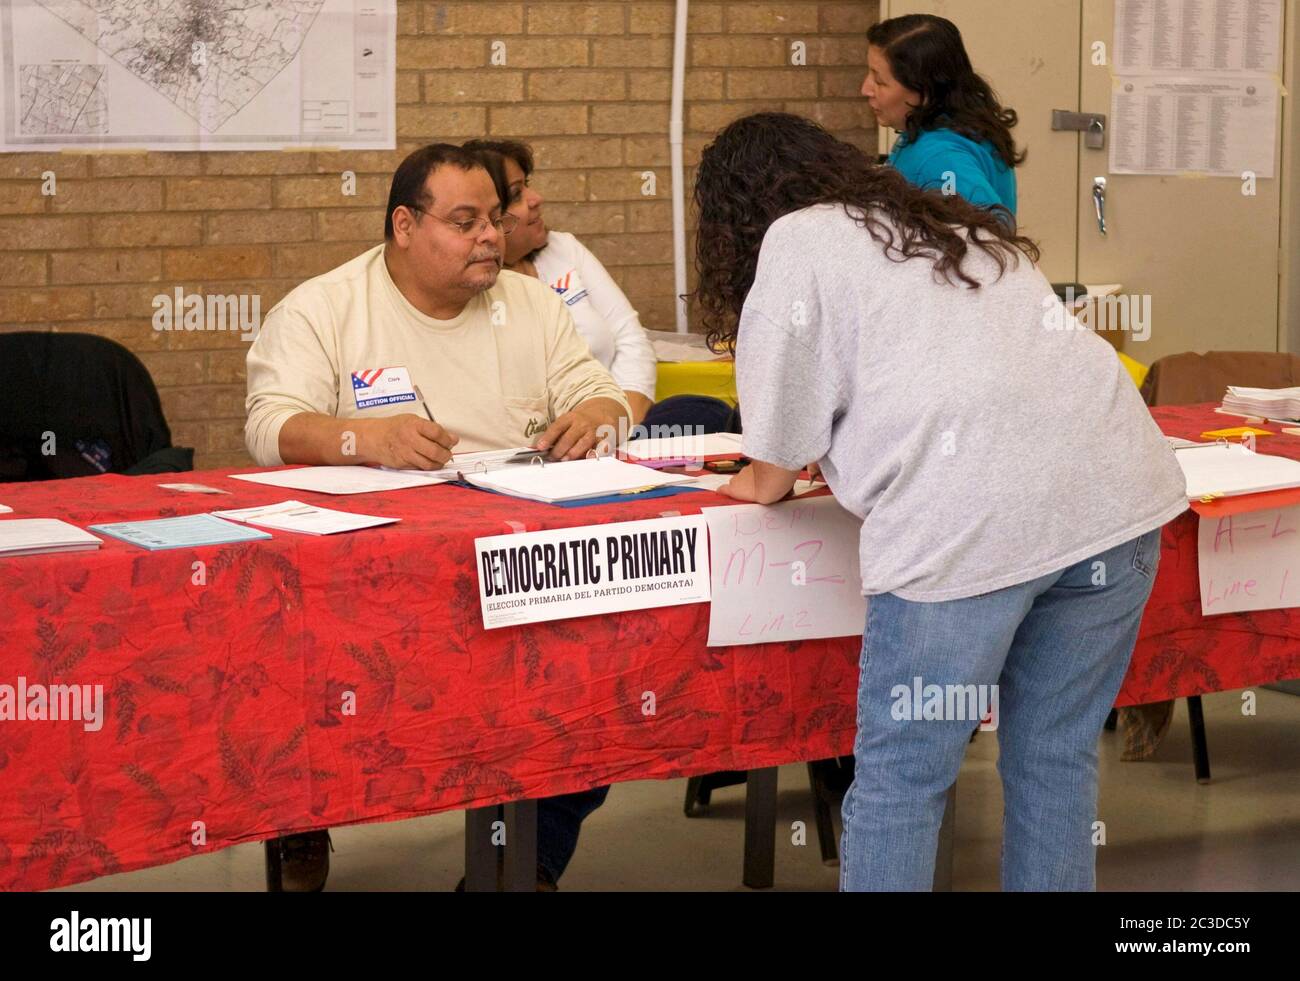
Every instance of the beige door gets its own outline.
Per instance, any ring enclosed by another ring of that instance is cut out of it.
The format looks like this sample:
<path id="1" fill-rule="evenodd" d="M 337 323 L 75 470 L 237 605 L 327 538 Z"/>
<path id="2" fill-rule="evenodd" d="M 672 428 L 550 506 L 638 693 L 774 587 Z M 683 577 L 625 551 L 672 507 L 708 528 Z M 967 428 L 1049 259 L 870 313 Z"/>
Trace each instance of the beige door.
<path id="1" fill-rule="evenodd" d="M 1244 196 L 1239 178 L 1111 175 L 1108 170 L 1109 151 L 1081 149 L 1078 201 L 1079 216 L 1078 263 L 1081 282 L 1123 282 L 1125 295 L 1151 297 L 1150 339 L 1140 344 L 1126 338 L 1124 351 L 1146 364 L 1158 357 L 1182 351 L 1233 350 L 1279 351 L 1279 305 L 1281 179 L 1258 180 L 1254 196 Z M 1085 57 L 1081 81 L 1080 111 L 1110 113 L 1112 83 L 1110 67 L 1095 67 Z M 1104 40 L 1113 54 L 1114 0 L 1084 0 L 1082 6 L 1085 49 L 1095 40 Z M 1107 236 L 1098 231 L 1092 200 L 1092 186 L 1095 176 L 1107 177 Z M 1282 175 L 1279 137 L 1275 174 Z"/>
<path id="2" fill-rule="evenodd" d="M 881 0 L 882 18 L 912 12 L 935 13 L 954 21 L 962 32 L 976 69 L 990 81 L 1002 101 L 1019 112 L 1016 140 L 1030 155 L 1018 172 L 1020 228 L 1043 246 L 1042 267 L 1050 280 L 1121 284 L 1128 297 L 1150 296 L 1150 336 L 1143 342 L 1131 335 L 1109 338 L 1143 364 L 1178 351 L 1219 349 L 1278 350 L 1280 180 L 1259 180 L 1255 197 L 1243 196 L 1239 179 L 1110 175 L 1108 149 L 1085 149 L 1082 134 L 1051 130 L 1051 110 L 1060 109 L 1106 114 L 1110 123 L 1111 68 L 1092 66 L 1093 42 L 1104 41 L 1108 55 L 1113 48 L 1114 0 Z M 1107 236 L 1099 232 L 1092 199 L 1094 177 L 1107 178 Z"/>

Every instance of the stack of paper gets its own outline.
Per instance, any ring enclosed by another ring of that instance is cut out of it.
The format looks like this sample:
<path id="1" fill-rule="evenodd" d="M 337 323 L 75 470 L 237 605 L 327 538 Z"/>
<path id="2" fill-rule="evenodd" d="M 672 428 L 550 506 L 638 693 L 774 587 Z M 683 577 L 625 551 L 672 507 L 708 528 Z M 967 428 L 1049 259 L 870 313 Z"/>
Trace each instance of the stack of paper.
<path id="1" fill-rule="evenodd" d="M 243 509 L 215 511 L 217 517 L 273 529 L 313 535 L 328 535 L 396 523 L 398 518 L 365 515 L 320 508 L 297 501 L 288 501 L 273 505 Z"/>
<path id="2" fill-rule="evenodd" d="M 0 522 L 0 557 L 84 551 L 98 549 L 102 543 L 100 539 L 77 527 L 57 519 L 8 519 Z"/>
<path id="3" fill-rule="evenodd" d="M 1225 412 L 1241 415 L 1284 420 L 1300 420 L 1300 387 L 1273 389 L 1265 389 L 1229 386 L 1222 402 L 1222 408 Z"/>
<path id="4" fill-rule="evenodd" d="M 169 549 L 241 542 L 272 538 L 268 533 L 228 522 L 209 514 L 199 514 L 189 516 L 89 526 L 94 530 L 152 551 Z"/>
<path id="5" fill-rule="evenodd" d="M 1175 449 L 1175 456 L 1185 474 L 1187 498 L 1194 500 L 1207 496 L 1231 496 L 1269 491 L 1300 486 L 1300 462 L 1281 457 L 1253 452 L 1243 445 L 1218 443 Z"/>
<path id="6" fill-rule="evenodd" d="M 611 457 L 603 457 L 540 465 L 513 467 L 480 474 L 465 474 L 466 480 L 476 486 L 531 500 L 554 503 L 621 494 L 627 494 L 658 487 L 688 483 L 693 479 L 685 474 L 670 474 L 623 462 Z"/>

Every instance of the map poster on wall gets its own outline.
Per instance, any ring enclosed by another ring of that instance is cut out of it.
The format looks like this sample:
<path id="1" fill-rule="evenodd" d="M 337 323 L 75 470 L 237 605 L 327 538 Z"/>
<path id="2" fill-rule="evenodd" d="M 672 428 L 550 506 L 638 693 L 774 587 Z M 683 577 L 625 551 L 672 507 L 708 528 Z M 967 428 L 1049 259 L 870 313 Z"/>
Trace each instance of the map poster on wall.
<path id="1" fill-rule="evenodd" d="M 81 149 L 252 150 L 321 146 L 345 149 L 395 149 L 395 0 L 91 0 L 0 0 L 0 151 Z"/>

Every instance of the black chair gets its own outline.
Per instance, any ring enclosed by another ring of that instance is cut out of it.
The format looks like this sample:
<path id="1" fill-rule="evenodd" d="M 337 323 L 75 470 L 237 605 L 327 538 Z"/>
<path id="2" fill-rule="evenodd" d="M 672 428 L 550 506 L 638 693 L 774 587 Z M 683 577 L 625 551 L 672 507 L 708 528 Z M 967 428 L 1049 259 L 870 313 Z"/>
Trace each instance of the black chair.
<path id="1" fill-rule="evenodd" d="M 154 382 L 141 361 L 122 345 L 97 335 L 25 331 L 0 334 L 0 482 L 34 481 L 89 476 L 107 472 L 129 474 L 181 472 L 193 469 L 193 449 L 174 447 Z"/>
<path id="2" fill-rule="evenodd" d="M 854 756 L 841 757 L 807 762 L 809 782 L 813 798 L 814 819 L 822 862 L 830 867 L 838 864 L 838 850 L 832 815 L 838 807 L 853 778 Z M 684 804 L 684 815 L 690 819 L 707 815 L 713 790 L 747 783 L 751 771 L 721 771 L 688 779 Z"/>

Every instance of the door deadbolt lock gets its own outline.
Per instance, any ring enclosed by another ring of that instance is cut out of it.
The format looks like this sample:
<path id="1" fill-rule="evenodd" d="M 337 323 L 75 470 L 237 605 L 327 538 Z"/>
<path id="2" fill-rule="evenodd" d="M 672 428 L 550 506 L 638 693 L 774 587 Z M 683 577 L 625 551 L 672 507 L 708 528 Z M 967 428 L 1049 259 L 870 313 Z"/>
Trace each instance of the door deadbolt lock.
<path id="1" fill-rule="evenodd" d="M 1065 110 L 1052 110 L 1052 130 L 1057 131 L 1083 132 L 1085 136 L 1085 146 L 1090 149 L 1104 149 L 1105 145 L 1107 117 L 1103 114 L 1082 113 Z"/>

